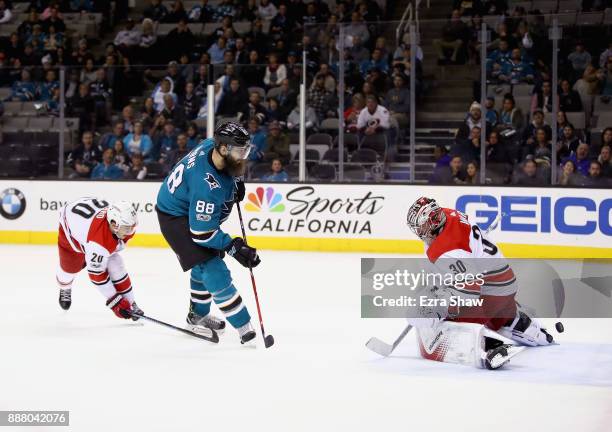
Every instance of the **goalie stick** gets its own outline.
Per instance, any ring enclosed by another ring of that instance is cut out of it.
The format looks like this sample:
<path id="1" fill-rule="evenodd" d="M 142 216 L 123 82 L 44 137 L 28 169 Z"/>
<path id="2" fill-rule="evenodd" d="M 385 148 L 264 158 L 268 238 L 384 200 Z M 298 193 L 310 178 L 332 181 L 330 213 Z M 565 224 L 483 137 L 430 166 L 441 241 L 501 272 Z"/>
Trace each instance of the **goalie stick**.
<path id="1" fill-rule="evenodd" d="M 370 338 L 366 343 L 366 347 L 372 351 L 384 357 L 388 357 L 392 353 L 405 337 L 411 330 L 413 326 L 409 324 L 402 332 L 392 344 L 387 343 L 378 338 L 374 337 Z M 485 231 L 486 235 L 487 234 L 496 229 L 503 214 L 499 214 L 493 222 L 489 226 Z"/>
<path id="2" fill-rule="evenodd" d="M 366 344 L 366 347 L 376 353 L 382 356 L 387 357 L 391 354 L 404 338 L 411 330 L 413 326 L 409 324 L 402 332 L 392 345 L 388 344 L 381 340 L 375 337 L 370 338 Z"/>

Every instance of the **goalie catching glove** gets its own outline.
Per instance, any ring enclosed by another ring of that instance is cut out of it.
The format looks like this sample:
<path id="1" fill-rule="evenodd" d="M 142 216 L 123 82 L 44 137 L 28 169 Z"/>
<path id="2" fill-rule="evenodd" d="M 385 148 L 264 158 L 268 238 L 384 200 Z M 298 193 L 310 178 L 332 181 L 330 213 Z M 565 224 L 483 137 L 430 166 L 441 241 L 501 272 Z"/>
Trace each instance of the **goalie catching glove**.
<path id="1" fill-rule="evenodd" d="M 261 262 L 258 256 L 256 249 L 251 247 L 247 245 L 241 237 L 235 237 L 231 242 L 225 249 L 226 253 L 236 259 L 242 266 L 247 267 L 255 267 Z"/>

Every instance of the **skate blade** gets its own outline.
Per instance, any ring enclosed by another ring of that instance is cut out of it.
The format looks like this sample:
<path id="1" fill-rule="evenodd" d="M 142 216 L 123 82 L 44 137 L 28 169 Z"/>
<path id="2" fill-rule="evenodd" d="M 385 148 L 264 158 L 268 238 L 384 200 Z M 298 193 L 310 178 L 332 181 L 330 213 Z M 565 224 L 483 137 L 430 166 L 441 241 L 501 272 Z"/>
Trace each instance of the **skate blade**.
<path id="1" fill-rule="evenodd" d="M 212 338 L 214 334 L 212 330 L 206 327 L 188 324 L 187 326 L 186 326 L 188 330 L 200 335 Z M 216 333 L 219 334 L 219 332 Z"/>

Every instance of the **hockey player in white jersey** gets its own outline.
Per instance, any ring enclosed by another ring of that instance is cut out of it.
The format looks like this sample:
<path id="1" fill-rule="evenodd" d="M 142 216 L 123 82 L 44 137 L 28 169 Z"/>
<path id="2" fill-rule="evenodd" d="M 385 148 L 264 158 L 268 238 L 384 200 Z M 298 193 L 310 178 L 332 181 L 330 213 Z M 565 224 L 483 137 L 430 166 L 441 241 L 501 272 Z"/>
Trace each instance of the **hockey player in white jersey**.
<path id="1" fill-rule="evenodd" d="M 143 313 L 136 305 L 130 279 L 119 252 L 125 248 L 127 242 L 134 236 L 137 223 L 137 216 L 131 204 L 122 201 L 109 205 L 106 201 L 93 198 L 81 198 L 64 206 L 60 211 L 58 239 L 59 264 L 57 268 L 56 279 L 60 288 L 59 302 L 62 309 L 67 310 L 71 307 L 71 290 L 74 279 L 83 268 L 87 269 L 90 280 L 104 297 L 107 305 L 119 318 L 138 320 L 131 312 Z"/>
<path id="2" fill-rule="evenodd" d="M 434 360 L 467 363 L 491 367 L 491 358 L 494 367 L 499 367 L 509 359 L 508 352 L 516 342 L 526 346 L 549 345 L 554 339 L 536 320 L 525 313 L 515 301 L 518 286 L 513 270 L 498 248 L 477 225 L 469 223 L 467 215 L 456 210 L 440 207 L 434 199 L 422 197 L 413 203 L 408 212 L 407 222 L 411 230 L 424 242 L 426 254 L 430 263 L 441 273 L 463 277 L 458 279 L 468 280 L 465 275 L 480 275 L 479 280 L 472 277 L 470 283 L 462 283 L 460 288 L 453 286 L 430 287 L 429 295 L 434 298 L 470 298 L 479 299 L 479 305 L 469 306 L 446 306 L 444 301 L 433 306 L 420 308 L 420 315 L 423 319 L 410 320 L 417 328 L 421 353 L 423 357 Z"/>

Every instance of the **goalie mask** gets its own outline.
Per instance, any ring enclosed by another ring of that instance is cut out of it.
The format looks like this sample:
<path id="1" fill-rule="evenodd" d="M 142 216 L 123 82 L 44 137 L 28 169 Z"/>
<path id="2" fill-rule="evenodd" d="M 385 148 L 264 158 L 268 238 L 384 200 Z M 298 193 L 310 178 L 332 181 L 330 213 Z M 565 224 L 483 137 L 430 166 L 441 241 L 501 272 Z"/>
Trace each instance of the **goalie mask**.
<path id="1" fill-rule="evenodd" d="M 106 214 L 107 220 L 114 235 L 119 239 L 123 239 L 134 234 L 138 222 L 136 212 L 131 204 L 125 201 L 120 201 L 110 205 Z"/>
<path id="2" fill-rule="evenodd" d="M 433 198 L 421 197 L 413 203 L 408 212 L 407 219 L 407 223 L 411 230 L 423 241 L 429 244 L 441 230 L 446 221 L 446 216 L 441 208 Z"/>

